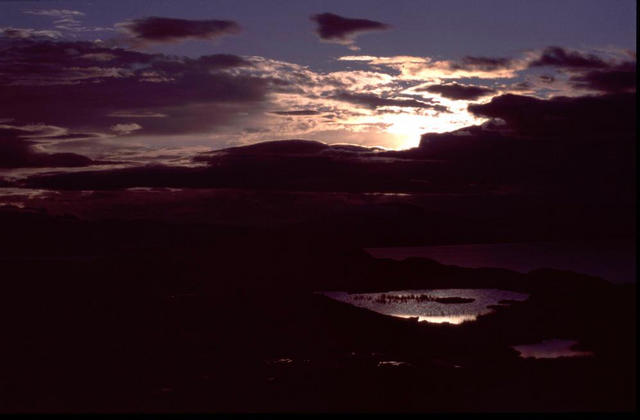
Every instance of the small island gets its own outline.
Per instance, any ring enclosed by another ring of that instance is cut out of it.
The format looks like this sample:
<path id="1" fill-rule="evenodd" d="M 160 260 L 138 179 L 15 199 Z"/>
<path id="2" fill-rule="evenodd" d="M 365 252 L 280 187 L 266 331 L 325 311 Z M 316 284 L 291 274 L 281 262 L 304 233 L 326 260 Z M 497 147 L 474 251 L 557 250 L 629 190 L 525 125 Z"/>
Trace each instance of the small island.
<path id="1" fill-rule="evenodd" d="M 474 302 L 475 298 L 451 297 L 437 297 L 426 294 L 414 295 L 416 294 L 400 295 L 392 295 L 383 293 L 374 298 L 374 302 L 383 304 L 388 303 L 405 303 L 412 300 L 419 302 L 434 302 L 446 304 L 461 304 Z M 355 300 L 371 300 L 372 296 L 365 296 L 362 295 L 354 297 Z"/>
<path id="2" fill-rule="evenodd" d="M 448 304 L 458 304 L 471 303 L 475 301 L 475 299 L 474 298 L 452 297 L 444 297 L 442 298 L 435 298 L 432 300 L 439 303 Z"/>

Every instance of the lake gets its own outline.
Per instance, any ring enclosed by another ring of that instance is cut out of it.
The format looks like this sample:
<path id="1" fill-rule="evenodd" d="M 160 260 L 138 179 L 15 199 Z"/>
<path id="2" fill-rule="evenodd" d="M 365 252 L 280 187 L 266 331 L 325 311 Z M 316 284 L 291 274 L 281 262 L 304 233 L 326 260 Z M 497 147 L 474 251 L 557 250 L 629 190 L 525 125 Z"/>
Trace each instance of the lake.
<path id="1" fill-rule="evenodd" d="M 350 293 L 339 291 L 325 291 L 319 293 L 330 298 L 386 315 L 405 318 L 416 318 L 420 322 L 459 324 L 469 321 L 474 321 L 479 316 L 493 312 L 491 305 L 510 305 L 506 301 L 523 301 L 529 298 L 527 294 L 504 290 L 492 289 L 426 289 L 424 290 L 407 290 L 372 293 Z"/>
<path id="2" fill-rule="evenodd" d="M 579 343 L 575 340 L 559 339 L 548 339 L 537 343 L 512 346 L 514 349 L 520 353 L 520 357 L 525 358 L 533 358 L 537 359 L 544 358 L 575 357 L 593 356 L 593 352 L 576 350 L 571 348 Z"/>

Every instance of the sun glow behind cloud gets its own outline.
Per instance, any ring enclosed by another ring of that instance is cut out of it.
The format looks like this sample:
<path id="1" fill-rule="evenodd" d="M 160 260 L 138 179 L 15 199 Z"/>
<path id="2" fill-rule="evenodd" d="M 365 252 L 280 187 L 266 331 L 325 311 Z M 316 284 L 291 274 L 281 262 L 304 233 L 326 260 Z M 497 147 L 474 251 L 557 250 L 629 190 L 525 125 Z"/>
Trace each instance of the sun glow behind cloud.
<path id="1" fill-rule="evenodd" d="M 391 124 L 386 130 L 397 138 L 396 149 L 404 149 L 418 146 L 422 135 L 426 133 L 440 133 L 452 131 L 471 125 L 478 124 L 484 121 L 473 116 L 464 110 L 447 113 L 442 113 L 435 115 L 424 115 L 404 113 L 402 114 L 389 114 L 380 116 L 382 122 Z"/>
<path id="2" fill-rule="evenodd" d="M 355 125 L 367 125 L 380 127 L 389 136 L 389 144 L 381 146 L 399 150 L 418 146 L 422 135 L 426 133 L 440 133 L 452 131 L 471 125 L 477 125 L 483 123 L 486 119 L 476 117 L 467 111 L 468 101 L 454 101 L 443 98 L 438 101 L 449 108 L 450 112 L 441 112 L 435 113 L 431 111 L 405 109 L 397 107 L 384 108 L 380 113 L 355 117 L 349 120 Z"/>
<path id="3" fill-rule="evenodd" d="M 125 50 L 104 42 L 80 43 L 61 40 L 46 44 L 56 71 L 12 71 L 16 63 L 37 61 L 32 50 L 24 47 L 26 41 L 7 38 L 9 60 L 0 61 L 12 78 L 6 88 L 20 93 L 21 86 L 47 86 L 37 101 L 26 100 L 5 106 L 4 114 L 24 131 L 33 121 L 65 131 L 55 136 L 38 131 L 37 136 L 24 133 L 20 136 L 38 143 L 33 146 L 43 153 L 81 153 L 91 159 L 125 161 L 150 157 L 144 161 L 186 162 L 193 147 L 217 149 L 271 140 L 308 139 L 330 143 L 348 143 L 394 149 L 418 147 L 422 134 L 448 132 L 486 121 L 468 111 L 469 103 L 481 104 L 506 93 L 543 97 L 559 94 L 570 96 L 592 92 L 594 88 L 588 83 L 592 68 L 604 68 L 630 74 L 628 60 L 636 60 L 632 53 L 617 50 L 596 56 L 588 51 L 575 51 L 553 47 L 522 52 L 510 57 L 465 56 L 453 58 L 418 56 L 341 56 L 332 58 L 332 71 L 315 69 L 310 66 L 255 55 L 211 54 L 194 58 Z M 53 112 L 46 103 L 63 103 L 68 112 Z M 81 91 L 86 103 L 68 100 Z M 35 39 L 27 42 L 36 44 L 42 42 Z"/>
<path id="4" fill-rule="evenodd" d="M 420 141 L 421 135 L 428 132 L 435 132 L 439 133 L 452 131 L 470 124 L 465 123 L 460 123 L 459 116 L 455 115 L 451 117 L 443 115 L 433 116 L 425 116 L 413 114 L 399 114 L 397 115 L 386 115 L 381 117 L 382 121 L 386 123 L 391 123 L 387 131 L 396 137 L 397 141 L 396 149 L 405 149 L 418 146 Z"/>

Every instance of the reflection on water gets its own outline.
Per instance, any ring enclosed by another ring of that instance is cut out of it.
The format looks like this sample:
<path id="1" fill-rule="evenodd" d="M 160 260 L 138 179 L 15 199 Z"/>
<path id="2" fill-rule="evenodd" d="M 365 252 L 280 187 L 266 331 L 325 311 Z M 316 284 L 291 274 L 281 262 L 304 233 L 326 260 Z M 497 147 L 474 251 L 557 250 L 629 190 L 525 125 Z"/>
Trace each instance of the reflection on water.
<path id="1" fill-rule="evenodd" d="M 550 339 L 534 344 L 528 344 L 511 346 L 520 353 L 520 357 L 525 358 L 548 358 L 571 357 L 576 357 L 593 356 L 593 352 L 586 351 L 572 350 L 572 347 L 579 343 L 575 340 L 557 339 Z"/>
<path id="2" fill-rule="evenodd" d="M 405 318 L 416 318 L 419 322 L 460 324 L 464 322 L 475 320 L 478 316 L 490 313 L 499 301 L 522 301 L 528 298 L 527 294 L 495 289 L 430 289 L 428 290 L 414 290 L 392 291 L 381 293 L 360 293 L 350 294 L 345 292 L 335 291 L 321 292 L 321 294 L 339 301 L 387 315 Z M 442 298 L 464 298 L 455 300 Z"/>
<path id="3" fill-rule="evenodd" d="M 417 318 L 418 322 L 440 323 L 444 323 L 455 324 L 457 325 L 467 321 L 474 321 L 477 317 L 477 315 L 451 315 L 429 316 L 418 316 L 416 317 L 411 315 L 397 314 L 388 314 L 390 315 L 403 318 Z"/>
<path id="4" fill-rule="evenodd" d="M 392 360 L 388 361 L 382 361 L 378 362 L 377 367 L 393 367 L 391 368 L 398 367 L 412 367 L 414 366 L 410 363 L 401 361 L 395 361 Z"/>

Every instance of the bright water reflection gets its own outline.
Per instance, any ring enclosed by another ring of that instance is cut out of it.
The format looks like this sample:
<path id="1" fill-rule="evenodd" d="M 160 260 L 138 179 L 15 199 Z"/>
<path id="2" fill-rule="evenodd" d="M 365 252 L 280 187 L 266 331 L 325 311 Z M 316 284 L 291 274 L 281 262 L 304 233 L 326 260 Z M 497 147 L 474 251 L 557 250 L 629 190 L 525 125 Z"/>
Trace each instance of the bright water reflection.
<path id="1" fill-rule="evenodd" d="M 491 305 L 496 305 L 505 300 L 518 301 L 523 301 L 529 298 L 527 294 L 495 289 L 428 289 L 424 290 L 414 290 L 392 291 L 380 293 L 358 293 L 350 294 L 346 292 L 334 291 L 321 292 L 321 294 L 339 301 L 387 315 L 405 318 L 416 318 L 419 322 L 460 324 L 464 322 L 475 320 L 478 316 L 493 312 Z M 465 303 L 445 303 L 442 298 L 466 298 Z"/>
<path id="2" fill-rule="evenodd" d="M 577 357 L 592 356 L 593 352 L 574 350 L 571 348 L 579 342 L 574 340 L 558 339 L 548 339 L 539 343 L 511 346 L 520 353 L 520 357 L 527 358 L 548 358 L 571 357 Z"/>

